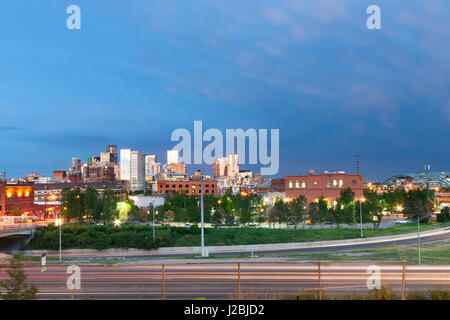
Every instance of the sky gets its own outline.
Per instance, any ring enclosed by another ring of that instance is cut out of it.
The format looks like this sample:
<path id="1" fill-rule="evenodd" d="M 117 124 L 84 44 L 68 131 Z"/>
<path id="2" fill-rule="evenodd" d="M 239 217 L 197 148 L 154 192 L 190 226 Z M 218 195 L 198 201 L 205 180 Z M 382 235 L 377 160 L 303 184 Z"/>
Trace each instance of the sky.
<path id="1" fill-rule="evenodd" d="M 298 0 L 126 0 L 10 0 L 2 2 L 0 16 L 0 171 L 6 171 L 8 177 L 21 177 L 34 170 L 48 176 L 62 164 L 50 160 L 70 161 L 73 156 L 84 160 L 105 150 L 108 143 L 156 155 L 165 163 L 165 151 L 177 144 L 170 139 L 173 130 L 183 127 L 193 132 L 193 121 L 202 120 L 204 128 L 280 129 L 280 167 L 278 175 L 305 173 L 308 169 L 355 172 L 355 154 L 360 153 L 361 171 L 367 180 L 383 180 L 394 174 L 421 171 L 427 162 L 433 171 L 450 171 L 450 99 L 450 2 L 443 0 L 318 0 L 314 1 Z M 367 30 L 367 7 L 373 3 L 381 8 L 381 30 Z M 68 30 L 66 8 L 73 3 L 81 8 L 81 30 Z"/>

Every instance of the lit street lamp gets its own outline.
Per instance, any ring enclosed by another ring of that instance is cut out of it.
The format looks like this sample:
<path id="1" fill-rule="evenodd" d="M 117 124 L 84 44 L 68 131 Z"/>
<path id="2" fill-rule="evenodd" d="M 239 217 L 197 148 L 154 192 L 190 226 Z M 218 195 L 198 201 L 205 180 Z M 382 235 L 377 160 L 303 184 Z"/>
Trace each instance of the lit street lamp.
<path id="1" fill-rule="evenodd" d="M 397 219 L 398 221 L 398 216 L 399 212 L 402 212 L 403 210 L 403 206 L 399 205 L 397 205 L 396 209 L 397 215 Z"/>
<path id="2" fill-rule="evenodd" d="M 59 212 L 59 218 L 56 219 L 56 223 L 58 224 L 59 228 L 59 262 L 63 261 L 62 260 L 62 237 L 61 224 L 62 226 L 61 212 Z M 65 206 L 64 209 L 66 209 Z"/>

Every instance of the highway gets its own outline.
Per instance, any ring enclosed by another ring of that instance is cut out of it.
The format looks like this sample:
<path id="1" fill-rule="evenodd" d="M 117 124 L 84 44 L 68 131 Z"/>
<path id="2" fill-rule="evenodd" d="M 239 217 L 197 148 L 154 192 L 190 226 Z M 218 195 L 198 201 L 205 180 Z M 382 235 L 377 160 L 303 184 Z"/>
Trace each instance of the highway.
<path id="1" fill-rule="evenodd" d="M 81 290 L 74 290 L 74 298 L 107 299 L 162 299 L 163 285 L 161 264 L 152 265 L 128 265 L 116 266 L 80 265 L 80 278 Z M 240 268 L 241 299 L 271 299 L 300 292 L 317 292 L 319 287 L 318 268 L 317 264 L 295 263 L 241 263 Z M 190 299 L 202 297 L 209 299 L 238 299 L 238 267 L 236 263 L 227 262 L 227 264 L 164 265 L 164 299 Z M 368 278 L 367 267 L 375 263 L 321 263 L 321 284 L 325 298 L 329 294 L 343 294 L 353 292 L 368 293 L 367 282 Z M 70 274 L 66 273 L 67 265 L 51 265 L 42 273 L 40 266 L 27 266 L 28 281 L 38 286 L 40 299 L 70 299 L 72 292 L 67 287 L 66 282 Z M 431 289 L 441 289 L 448 290 L 450 286 L 450 266 L 408 266 L 406 274 L 406 290 Z M 402 264 L 381 264 L 381 285 L 390 287 L 400 295 L 402 279 Z M 0 273 L 0 280 L 7 278 L 4 268 Z"/>

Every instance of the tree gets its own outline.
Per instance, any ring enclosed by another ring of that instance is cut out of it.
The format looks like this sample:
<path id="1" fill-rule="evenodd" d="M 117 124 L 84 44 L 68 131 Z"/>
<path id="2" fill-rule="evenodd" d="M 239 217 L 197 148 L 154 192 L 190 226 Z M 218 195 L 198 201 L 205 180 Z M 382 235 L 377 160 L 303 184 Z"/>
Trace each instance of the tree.
<path id="1" fill-rule="evenodd" d="M 290 220 L 294 223 L 294 228 L 297 229 L 297 225 L 301 222 L 304 221 L 306 213 L 306 200 L 305 196 L 301 195 L 299 197 L 289 202 L 288 203 L 288 208 L 289 216 Z"/>
<path id="2" fill-rule="evenodd" d="M 277 219 L 280 225 L 283 222 L 287 222 L 288 220 L 288 209 L 286 203 L 280 198 L 278 198 L 275 202 L 273 208 L 273 218 Z"/>
<path id="3" fill-rule="evenodd" d="M 380 213 L 385 205 L 385 203 L 379 201 L 383 200 L 383 198 L 380 198 L 375 191 L 364 190 L 364 194 L 365 202 L 361 203 L 362 213 L 362 219 L 363 223 L 366 222 L 372 222 L 374 216 L 377 216 L 381 221 L 381 217 Z M 360 224 L 360 217 L 359 213 L 360 199 L 356 205 L 356 210 L 357 212 L 356 217 L 356 221 Z"/>
<path id="4" fill-rule="evenodd" d="M 312 225 L 315 224 L 319 223 L 320 219 L 319 214 L 319 210 L 318 203 L 316 202 L 311 202 L 309 208 L 308 212 L 310 223 L 310 228 L 312 228 Z"/>
<path id="5" fill-rule="evenodd" d="M 97 190 L 89 187 L 87 187 L 85 192 L 84 193 L 83 202 L 84 200 L 84 207 L 85 219 L 91 221 L 100 221 L 101 219 L 100 214 L 101 216 L 101 204 L 99 199 L 99 195 Z"/>
<path id="6" fill-rule="evenodd" d="M 117 203 L 119 200 L 119 198 L 115 196 L 113 191 L 109 189 L 106 189 L 103 194 L 101 201 L 101 211 L 100 220 L 106 223 L 111 221 L 117 218 L 118 214 L 117 209 Z"/>
<path id="7" fill-rule="evenodd" d="M 223 223 L 224 216 L 224 212 L 222 208 L 216 208 L 218 209 L 214 209 L 212 214 L 211 217 L 211 221 L 216 227 Z"/>
<path id="8" fill-rule="evenodd" d="M 337 224 L 345 223 L 350 224 L 355 223 L 355 208 L 354 197 L 355 195 L 351 188 L 347 188 L 340 191 L 340 196 L 337 200 L 337 205 L 335 209 L 336 219 Z"/>
<path id="9" fill-rule="evenodd" d="M 27 300 L 36 299 L 36 295 L 38 291 L 37 287 L 26 283 L 27 276 L 23 268 L 21 261 L 16 259 L 11 259 L 9 267 L 7 273 L 10 279 L 8 280 L 0 281 L 0 286 L 7 292 L 3 294 L 0 293 L 0 298 L 7 300 Z"/>
<path id="10" fill-rule="evenodd" d="M 407 194 L 405 199 L 404 210 L 404 214 L 410 218 L 415 220 L 424 218 L 428 216 L 428 212 L 431 212 L 434 195 L 433 191 L 430 191 L 429 201 L 427 202 L 427 189 L 412 189 L 414 190 L 409 190 Z"/>
<path id="11" fill-rule="evenodd" d="M 387 209 L 391 212 L 397 211 L 397 206 L 404 204 L 407 193 L 403 188 L 397 188 L 393 190 L 388 190 L 387 192 L 383 193 L 382 198 L 385 200 Z M 371 191 L 373 192 L 371 193 L 377 193 L 375 192 Z M 366 189 L 365 192 L 366 194 Z"/>
<path id="12" fill-rule="evenodd" d="M 229 226 L 233 225 L 234 219 L 234 218 L 232 194 L 231 190 L 227 190 L 220 201 L 220 208 L 223 210 L 225 223 Z"/>
<path id="13" fill-rule="evenodd" d="M 83 221 L 84 209 L 84 195 L 79 188 L 69 189 L 71 188 L 64 188 L 61 193 L 61 200 L 62 214 L 65 220 L 70 220 L 74 219 L 80 222 Z"/>
<path id="14" fill-rule="evenodd" d="M 450 220 L 450 207 L 446 207 L 448 206 L 442 208 L 439 214 L 437 214 L 437 221 L 440 222 L 444 222 Z"/>
<path id="15" fill-rule="evenodd" d="M 333 228 L 333 224 L 336 224 L 337 219 L 336 218 L 335 208 L 330 208 L 327 213 L 326 220 L 331 226 L 331 228 Z"/>

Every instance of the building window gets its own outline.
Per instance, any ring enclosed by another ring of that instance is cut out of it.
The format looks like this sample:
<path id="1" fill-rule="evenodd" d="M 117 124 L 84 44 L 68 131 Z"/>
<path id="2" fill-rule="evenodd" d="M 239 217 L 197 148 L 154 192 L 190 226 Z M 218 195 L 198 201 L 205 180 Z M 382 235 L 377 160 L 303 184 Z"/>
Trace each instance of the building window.
<path id="1" fill-rule="evenodd" d="M 327 188 L 331 188 L 331 180 L 329 179 L 327 179 Z"/>
<path id="2" fill-rule="evenodd" d="M 292 189 L 293 185 L 292 180 L 289 180 L 289 188 Z"/>
<path id="3" fill-rule="evenodd" d="M 302 180 L 302 188 L 306 188 L 306 180 Z"/>
<path id="4" fill-rule="evenodd" d="M 316 181 L 315 179 L 313 182 L 314 185 L 317 185 L 318 183 L 317 179 Z"/>
<path id="5" fill-rule="evenodd" d="M 337 187 L 337 181 L 335 178 L 333 181 L 333 187 Z"/>
<path id="6" fill-rule="evenodd" d="M 297 180 L 296 179 L 295 186 L 298 190 L 300 186 L 299 185 L 299 180 Z"/>
<path id="7" fill-rule="evenodd" d="M 356 180 L 352 180 L 352 184 L 355 185 L 357 184 L 357 181 Z"/>
<path id="8" fill-rule="evenodd" d="M 343 186 L 343 181 L 341 178 L 339 181 L 339 188 L 342 188 Z"/>

